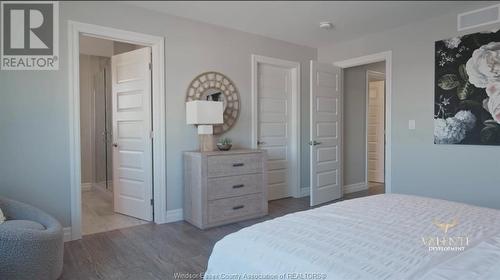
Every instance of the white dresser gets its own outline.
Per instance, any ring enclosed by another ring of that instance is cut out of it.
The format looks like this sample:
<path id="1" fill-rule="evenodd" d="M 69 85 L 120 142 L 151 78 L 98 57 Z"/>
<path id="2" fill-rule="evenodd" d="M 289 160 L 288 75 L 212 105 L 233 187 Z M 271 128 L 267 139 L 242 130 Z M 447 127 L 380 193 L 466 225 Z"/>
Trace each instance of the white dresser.
<path id="1" fill-rule="evenodd" d="M 202 229 L 259 217 L 267 215 L 268 210 L 267 193 L 267 159 L 265 151 L 257 150 L 234 150 L 223 152 L 219 151 L 209 152 L 184 152 L 184 219 L 190 223 Z"/>

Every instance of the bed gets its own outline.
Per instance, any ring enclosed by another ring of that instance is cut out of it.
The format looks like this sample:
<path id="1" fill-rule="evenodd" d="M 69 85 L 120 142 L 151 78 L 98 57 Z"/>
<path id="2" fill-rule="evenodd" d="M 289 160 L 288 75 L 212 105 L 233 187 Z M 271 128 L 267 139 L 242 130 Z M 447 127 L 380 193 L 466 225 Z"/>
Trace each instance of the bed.
<path id="1" fill-rule="evenodd" d="M 406 195 L 385 194 L 349 200 L 301 212 L 291 214 L 251 226 L 229 235 L 217 242 L 210 257 L 204 279 L 475 279 L 500 279 L 500 211 L 447 201 Z M 436 243 L 436 236 L 441 241 Z"/>

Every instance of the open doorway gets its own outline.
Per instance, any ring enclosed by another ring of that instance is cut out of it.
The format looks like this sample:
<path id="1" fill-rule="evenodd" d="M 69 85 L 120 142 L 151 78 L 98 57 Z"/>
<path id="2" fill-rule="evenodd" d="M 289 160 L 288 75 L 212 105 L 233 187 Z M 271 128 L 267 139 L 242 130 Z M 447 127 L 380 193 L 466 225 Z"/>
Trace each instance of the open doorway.
<path id="1" fill-rule="evenodd" d="M 150 136 L 151 128 L 151 77 L 150 73 L 151 51 L 149 47 L 80 35 L 79 45 L 80 55 L 79 59 L 81 171 L 82 193 L 81 197 L 82 219 L 82 234 L 85 235 L 143 224 L 152 220 L 153 212 L 151 201 L 152 195 L 152 142 Z"/>
<path id="2" fill-rule="evenodd" d="M 357 196 L 361 196 L 385 193 L 385 73 L 386 65 L 385 61 L 363 64 L 350 67 L 343 68 L 344 110 L 344 145 L 343 149 L 344 161 L 344 194 L 353 194 Z"/>
<path id="3" fill-rule="evenodd" d="M 148 48 L 151 64 L 141 68 L 150 71 L 151 99 L 143 104 L 150 104 L 152 112 L 151 116 L 152 128 L 148 134 L 152 144 L 153 199 L 143 204 L 145 207 L 154 209 L 154 216 L 151 210 L 146 212 L 151 214 L 154 222 L 158 224 L 175 221 L 182 219 L 176 210 L 166 211 L 167 207 L 166 202 L 167 195 L 166 191 L 166 111 L 165 88 L 165 38 L 141 33 L 74 21 L 68 21 L 68 44 L 69 68 L 68 75 L 69 83 L 68 100 L 70 142 L 69 148 L 70 152 L 69 158 L 71 195 L 71 227 L 65 231 L 66 240 L 74 240 L 82 238 L 82 214 L 81 163 L 80 112 L 80 66 L 80 36 L 84 36 L 150 47 Z M 126 74 L 124 81 L 132 82 L 136 79 Z M 128 67 L 122 68 L 121 73 L 135 73 L 128 71 L 122 71 Z M 131 61 L 121 61 L 132 66 Z M 113 158 L 113 167 L 117 161 Z M 125 129 L 124 132 L 130 132 L 130 129 Z M 117 189 L 113 186 L 114 195 Z M 130 167 L 129 172 L 134 170 Z M 114 171 L 112 176 L 116 176 Z"/>

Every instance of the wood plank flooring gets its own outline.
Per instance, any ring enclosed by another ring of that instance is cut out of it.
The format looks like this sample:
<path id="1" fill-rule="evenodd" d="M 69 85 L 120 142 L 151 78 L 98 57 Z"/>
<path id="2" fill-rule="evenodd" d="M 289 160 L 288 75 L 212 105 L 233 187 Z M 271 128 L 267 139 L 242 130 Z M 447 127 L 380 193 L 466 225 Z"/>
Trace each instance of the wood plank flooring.
<path id="1" fill-rule="evenodd" d="M 272 219 L 286 214 L 309 209 L 309 197 L 299 198 L 288 198 L 269 202 L 269 215 L 266 217 L 219 227 L 203 231 L 196 228 L 185 222 L 179 222 L 160 225 L 150 224 L 142 225 L 84 236 L 82 240 L 72 241 L 65 244 L 64 266 L 63 273 L 60 279 L 135 279 L 139 280 L 156 279 L 175 279 L 174 273 L 198 273 L 202 275 L 206 268 L 209 256 L 215 243 L 226 235 L 248 226 L 268 219 Z M 346 195 L 343 199 L 349 199 L 374 194 L 383 193 L 383 185 L 367 190 Z"/>

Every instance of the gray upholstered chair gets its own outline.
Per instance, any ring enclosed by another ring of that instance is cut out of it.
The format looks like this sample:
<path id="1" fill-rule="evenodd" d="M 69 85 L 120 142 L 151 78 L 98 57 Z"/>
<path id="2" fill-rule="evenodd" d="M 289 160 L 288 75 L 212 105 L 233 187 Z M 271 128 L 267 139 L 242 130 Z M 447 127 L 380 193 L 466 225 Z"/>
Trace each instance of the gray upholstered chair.
<path id="1" fill-rule="evenodd" d="M 63 262 L 63 234 L 61 225 L 57 220 L 44 212 L 32 206 L 16 201 L 0 197 L 0 207 L 7 219 L 4 223 L 0 224 L 0 279 L 27 279 L 52 280 L 56 279 L 61 275 Z"/>

